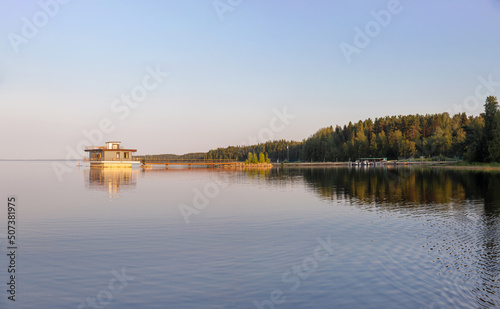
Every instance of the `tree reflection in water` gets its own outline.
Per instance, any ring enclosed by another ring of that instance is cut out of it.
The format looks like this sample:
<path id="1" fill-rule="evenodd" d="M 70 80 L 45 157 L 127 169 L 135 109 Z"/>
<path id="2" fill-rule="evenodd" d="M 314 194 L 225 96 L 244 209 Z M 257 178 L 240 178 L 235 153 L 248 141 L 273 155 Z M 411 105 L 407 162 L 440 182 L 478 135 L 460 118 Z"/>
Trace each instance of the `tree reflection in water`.
<path id="1" fill-rule="evenodd" d="M 445 280 L 449 280 L 452 287 L 447 296 L 452 298 L 454 294 L 471 294 L 476 302 L 472 305 L 486 308 L 500 305 L 498 294 L 500 287 L 497 282 L 499 275 L 499 249 L 500 173 L 464 170 L 452 170 L 436 168 L 388 168 L 349 169 L 345 168 L 329 169 L 307 169 L 301 170 L 304 180 L 311 189 L 323 199 L 328 200 L 344 201 L 366 210 L 389 211 L 414 217 L 418 216 L 433 217 L 426 221 L 430 232 L 425 245 L 429 252 L 435 259 L 437 272 Z M 447 293 L 440 291 L 440 296 Z M 426 281 L 431 278 L 421 278 Z"/>

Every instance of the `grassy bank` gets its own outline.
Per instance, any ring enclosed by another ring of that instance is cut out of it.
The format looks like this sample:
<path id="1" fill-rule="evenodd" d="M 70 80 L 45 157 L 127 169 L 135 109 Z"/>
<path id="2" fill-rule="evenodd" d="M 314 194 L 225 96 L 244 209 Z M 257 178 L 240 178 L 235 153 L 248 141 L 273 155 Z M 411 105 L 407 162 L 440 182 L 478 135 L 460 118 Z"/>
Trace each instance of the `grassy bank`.
<path id="1" fill-rule="evenodd" d="M 465 166 L 482 167 L 500 167 L 500 163 L 495 162 L 487 163 L 471 162 L 461 161 L 450 165 L 457 166 Z"/>
<path id="2" fill-rule="evenodd" d="M 385 166 L 418 166 L 436 168 L 440 168 L 472 170 L 500 170 L 500 163 L 474 163 L 463 161 L 449 161 L 451 162 L 444 161 L 406 160 L 399 161 L 389 161 L 385 163 Z M 290 162 L 288 163 L 271 163 L 275 167 L 295 168 L 306 167 L 308 168 L 313 167 L 322 167 L 320 168 L 329 167 L 345 167 L 349 166 L 349 162 Z"/>
<path id="3" fill-rule="evenodd" d="M 489 163 L 469 162 L 465 161 L 462 161 L 458 162 L 447 164 L 438 167 L 444 168 L 455 169 L 481 170 L 500 170 L 500 163 L 495 162 Z"/>

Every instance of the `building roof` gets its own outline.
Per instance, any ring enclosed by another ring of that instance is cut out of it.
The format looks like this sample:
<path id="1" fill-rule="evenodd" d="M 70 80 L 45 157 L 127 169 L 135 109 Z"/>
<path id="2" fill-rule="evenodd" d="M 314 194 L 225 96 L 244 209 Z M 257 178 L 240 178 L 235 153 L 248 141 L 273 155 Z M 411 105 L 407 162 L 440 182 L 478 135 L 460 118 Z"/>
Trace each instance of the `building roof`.
<path id="1" fill-rule="evenodd" d="M 137 152 L 137 149 L 116 149 L 100 148 L 95 148 L 93 149 L 85 149 L 86 152 L 97 151 L 120 151 Z"/>

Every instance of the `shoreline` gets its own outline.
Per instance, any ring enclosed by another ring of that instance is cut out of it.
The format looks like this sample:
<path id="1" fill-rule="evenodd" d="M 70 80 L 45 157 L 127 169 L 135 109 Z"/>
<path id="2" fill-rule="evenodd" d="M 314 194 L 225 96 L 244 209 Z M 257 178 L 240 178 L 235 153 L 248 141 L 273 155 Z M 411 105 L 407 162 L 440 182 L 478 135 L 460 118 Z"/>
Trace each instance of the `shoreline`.
<path id="1" fill-rule="evenodd" d="M 292 162 L 290 163 L 283 163 L 283 168 L 284 167 L 346 167 L 350 166 L 353 162 Z M 379 167 L 390 166 L 413 166 L 417 165 L 421 166 L 423 165 L 430 166 L 443 165 L 450 164 L 450 162 L 443 161 L 441 162 L 436 161 L 434 162 L 418 162 L 396 161 L 387 161 L 375 166 Z M 281 167 L 282 163 L 270 163 L 275 167 Z M 375 165 L 370 165 L 363 165 L 372 167 Z M 451 163 L 455 163 L 455 161 L 451 162 Z"/>
<path id="2" fill-rule="evenodd" d="M 494 170 L 500 171 L 500 167 L 490 166 L 484 166 L 466 165 L 444 165 L 440 166 L 432 166 L 430 167 L 447 169 L 466 170 L 477 170 L 492 171 L 496 171 Z"/>
<path id="3" fill-rule="evenodd" d="M 373 166 L 375 165 L 368 165 L 368 167 L 392 167 L 396 166 L 401 167 L 405 167 L 416 166 L 434 168 L 453 169 L 460 170 L 489 170 L 493 171 L 497 170 L 500 171 L 500 166 L 496 166 L 466 165 L 454 165 L 456 161 L 448 161 L 420 162 L 392 161 L 388 161 L 381 165 Z M 291 163 L 271 163 L 274 168 L 316 168 L 339 167 L 350 167 L 349 162 L 299 162 L 295 163 L 293 162 Z"/>

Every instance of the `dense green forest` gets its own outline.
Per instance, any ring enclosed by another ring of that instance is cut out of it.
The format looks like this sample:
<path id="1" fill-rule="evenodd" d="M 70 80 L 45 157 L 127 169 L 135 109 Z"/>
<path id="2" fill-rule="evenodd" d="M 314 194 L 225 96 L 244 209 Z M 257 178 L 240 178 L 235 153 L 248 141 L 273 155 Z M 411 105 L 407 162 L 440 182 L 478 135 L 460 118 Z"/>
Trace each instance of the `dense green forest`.
<path id="1" fill-rule="evenodd" d="M 467 150 L 467 131 L 469 126 L 483 127 L 483 117 L 468 117 L 463 113 L 450 117 L 448 113 L 441 114 L 396 116 L 377 118 L 373 121 L 369 119 L 352 124 L 351 122 L 347 125 L 321 129 L 304 142 L 303 151 L 304 160 L 321 161 L 345 161 L 371 157 L 387 157 L 388 159 L 409 158 L 418 156 L 431 157 L 462 157 Z"/>
<path id="2" fill-rule="evenodd" d="M 478 116 L 468 116 L 464 113 L 451 116 L 447 113 L 427 115 L 412 115 L 377 118 L 373 121 L 369 119 L 354 124 L 350 123 L 342 127 L 330 127 L 321 129 L 304 142 L 302 158 L 307 161 L 344 161 L 370 157 L 386 157 L 390 159 L 409 158 L 422 156 L 427 158 L 446 157 L 464 158 L 472 162 L 498 162 L 500 158 L 500 114 L 496 97 L 489 96 L 486 100 L 484 113 Z"/>
<path id="3" fill-rule="evenodd" d="M 462 158 L 472 162 L 500 162 L 500 114 L 498 102 L 496 97 L 490 96 L 486 99 L 485 112 L 478 116 L 468 116 L 464 113 L 451 116 L 447 113 L 438 114 L 395 116 L 389 116 L 350 123 L 348 125 L 323 128 L 302 142 L 281 140 L 268 142 L 250 146 L 233 146 L 211 150 L 207 154 L 207 159 L 235 159 L 241 161 L 246 159 L 249 152 L 256 153 L 267 153 L 272 162 L 288 160 L 293 161 L 346 161 L 372 157 L 384 157 L 391 159 L 422 157 L 429 158 L 442 158 L 447 157 Z"/>
<path id="4" fill-rule="evenodd" d="M 210 150 L 207 154 L 207 159 L 235 159 L 239 161 L 243 161 L 248 158 L 248 153 L 262 153 L 267 154 L 272 163 L 278 161 L 283 162 L 285 159 L 291 161 L 299 161 L 302 150 L 302 142 L 281 140 L 277 141 L 270 141 L 256 145 L 246 146 L 232 146 L 225 148 L 218 148 L 214 150 Z"/>

